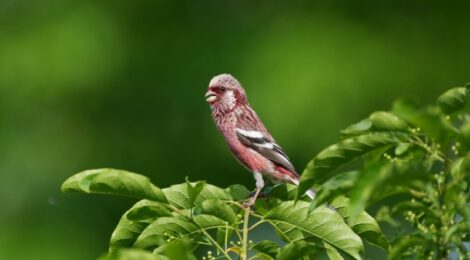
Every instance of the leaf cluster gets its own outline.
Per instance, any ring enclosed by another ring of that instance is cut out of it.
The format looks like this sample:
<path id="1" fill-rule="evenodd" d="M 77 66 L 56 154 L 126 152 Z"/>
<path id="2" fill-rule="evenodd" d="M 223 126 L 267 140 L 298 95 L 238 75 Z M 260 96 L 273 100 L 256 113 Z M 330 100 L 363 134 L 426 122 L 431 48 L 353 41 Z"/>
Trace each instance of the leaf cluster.
<path id="1" fill-rule="evenodd" d="M 311 208 L 333 201 L 339 197 L 347 196 L 350 200 L 350 218 L 355 219 L 363 210 L 373 206 L 382 205 L 377 214 L 377 219 L 392 226 L 397 236 L 388 235 L 392 241 L 388 258 L 393 259 L 411 256 L 419 258 L 447 258 L 451 253 L 458 254 L 464 259 L 470 258 L 464 243 L 469 241 L 470 211 L 469 201 L 470 161 L 470 143 L 469 86 L 449 89 L 437 99 L 436 105 L 420 107 L 415 100 L 404 99 L 396 101 L 390 111 L 379 111 L 341 131 L 341 140 L 323 150 L 309 163 L 302 176 L 298 191 L 299 195 L 313 186 L 319 187 L 317 198 L 311 204 Z M 387 201 L 393 201 L 392 206 L 388 206 Z"/>
<path id="2" fill-rule="evenodd" d="M 224 189 L 201 181 L 183 183 L 164 188 L 157 187 L 146 176 L 122 170 L 110 169 L 89 170 L 74 175 L 63 183 L 61 191 L 124 196 L 139 200 L 123 214 L 110 238 L 109 251 L 102 259 L 194 259 L 198 256 L 207 259 L 363 259 L 365 243 L 387 251 L 389 259 L 408 258 L 446 259 L 452 254 L 459 254 L 462 259 L 470 258 L 464 243 L 470 242 L 470 189 L 470 143 L 469 86 L 450 89 L 439 97 L 435 105 L 422 107 L 414 100 L 397 100 L 390 111 L 379 111 L 341 131 L 340 141 L 317 154 L 304 170 L 298 187 L 287 184 L 278 185 L 269 190 L 266 198 L 258 199 L 252 210 L 244 206 L 250 195 L 246 187 L 236 184 Z M 271 240 L 252 241 L 249 235 L 261 228 L 274 230 L 282 243 Z M 313 201 L 308 200 L 303 194 L 312 187 L 318 193 Z M 390 227 L 394 232 L 384 233 L 381 227 Z M 366 213 L 375 207 L 376 218 Z"/>
<path id="3" fill-rule="evenodd" d="M 193 182 L 188 181 L 162 189 L 153 184 L 144 176 L 126 171 L 113 169 L 98 169 L 80 172 L 66 180 L 62 186 L 63 192 L 76 192 L 118 195 L 141 199 L 124 213 L 111 236 L 109 246 L 109 253 L 102 259 L 195 259 L 197 255 L 203 255 L 207 259 L 293 259 L 310 258 L 315 259 L 319 257 L 334 259 L 354 258 L 359 260 L 363 251 L 363 241 L 367 241 L 387 250 L 388 243 L 376 221 L 365 212 L 361 212 L 360 217 L 353 221 L 348 221 L 348 200 L 344 198 L 335 200 L 333 204 L 337 210 L 322 205 L 311 210 L 309 201 L 295 201 L 295 187 L 291 185 L 279 185 L 272 188 L 267 199 L 259 199 L 253 209 L 244 207 L 244 204 L 251 194 L 243 185 L 233 185 L 225 189 L 214 186 L 201 181 Z M 253 242 L 249 238 L 249 234 L 261 226 L 266 226 L 274 230 L 284 242 L 280 244 L 267 240 Z"/>

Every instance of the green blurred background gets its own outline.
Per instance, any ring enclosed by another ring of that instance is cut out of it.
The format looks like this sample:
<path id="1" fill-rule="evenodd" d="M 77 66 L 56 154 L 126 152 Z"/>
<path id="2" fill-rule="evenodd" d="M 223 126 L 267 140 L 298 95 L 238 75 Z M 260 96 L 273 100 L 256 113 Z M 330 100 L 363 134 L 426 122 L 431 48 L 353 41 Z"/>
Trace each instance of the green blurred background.
<path id="1" fill-rule="evenodd" d="M 377 110 L 386 110 L 396 97 L 415 95 L 428 104 L 447 88 L 470 81 L 470 2 L 412 1 L 329 1 L 322 3 L 311 1 L 210 1 L 96 1 L 30 0 L 18 1 L 0 0 L 0 259 L 93 259 L 106 251 L 109 236 L 123 211 L 132 204 L 134 200 L 109 197 L 61 194 L 60 185 L 69 176 L 82 170 L 103 167 L 121 168 L 147 175 L 160 187 L 183 182 L 186 175 L 192 180 L 204 179 L 219 186 L 241 183 L 253 188 L 252 176 L 233 159 L 211 120 L 209 108 L 203 97 L 210 78 L 219 73 L 233 73 L 245 86 L 252 104 L 269 129 L 290 156 L 299 171 L 321 149 L 337 140 L 339 130 Z"/>

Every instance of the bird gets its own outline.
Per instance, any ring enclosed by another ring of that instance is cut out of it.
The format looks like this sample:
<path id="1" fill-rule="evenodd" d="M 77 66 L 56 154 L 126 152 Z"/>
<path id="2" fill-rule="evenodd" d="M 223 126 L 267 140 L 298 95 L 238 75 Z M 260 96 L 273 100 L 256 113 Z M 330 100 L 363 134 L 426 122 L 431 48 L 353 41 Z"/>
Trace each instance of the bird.
<path id="1" fill-rule="evenodd" d="M 299 176 L 287 155 L 281 147 L 271 135 L 249 103 L 244 89 L 238 80 L 230 74 L 221 74 L 211 78 L 205 97 L 210 106 L 212 117 L 216 126 L 224 138 L 230 150 L 237 160 L 250 171 L 252 172 L 256 183 L 256 188 L 250 199 L 244 206 L 252 207 L 265 185 L 264 177 L 276 183 L 290 183 L 295 185 L 299 185 Z M 315 191 L 309 190 L 305 193 L 313 200 L 315 196 Z"/>

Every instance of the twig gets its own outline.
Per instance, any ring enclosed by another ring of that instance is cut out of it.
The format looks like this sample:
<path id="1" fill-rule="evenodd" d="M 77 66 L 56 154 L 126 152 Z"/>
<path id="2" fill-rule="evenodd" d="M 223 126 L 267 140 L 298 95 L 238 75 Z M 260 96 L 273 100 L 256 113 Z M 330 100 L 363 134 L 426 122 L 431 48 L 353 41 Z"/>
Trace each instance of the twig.
<path id="1" fill-rule="evenodd" d="M 246 207 L 244 210 L 244 218 L 243 229 L 243 233 L 242 250 L 240 256 L 241 260 L 247 260 L 247 253 L 248 235 L 248 228 L 250 212 L 250 207 Z"/>

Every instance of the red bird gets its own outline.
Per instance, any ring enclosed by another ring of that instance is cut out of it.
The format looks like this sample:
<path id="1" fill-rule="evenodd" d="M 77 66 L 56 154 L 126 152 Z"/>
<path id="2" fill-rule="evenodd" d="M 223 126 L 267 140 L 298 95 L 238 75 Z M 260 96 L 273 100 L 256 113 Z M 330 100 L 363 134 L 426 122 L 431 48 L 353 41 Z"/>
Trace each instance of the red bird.
<path id="1" fill-rule="evenodd" d="M 231 151 L 238 160 L 253 173 L 256 181 L 256 191 L 246 206 L 252 206 L 264 185 L 263 175 L 277 182 L 287 182 L 295 185 L 299 185 L 299 176 L 286 154 L 269 133 L 253 109 L 249 105 L 245 91 L 237 79 L 228 74 L 222 74 L 215 77 L 210 81 L 207 93 L 205 95 L 206 101 L 210 104 L 213 118 L 217 127 L 224 137 Z M 313 200 L 315 194 L 311 189 L 306 194 Z"/>

